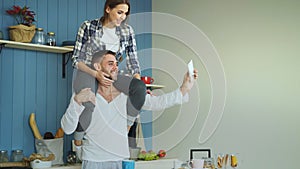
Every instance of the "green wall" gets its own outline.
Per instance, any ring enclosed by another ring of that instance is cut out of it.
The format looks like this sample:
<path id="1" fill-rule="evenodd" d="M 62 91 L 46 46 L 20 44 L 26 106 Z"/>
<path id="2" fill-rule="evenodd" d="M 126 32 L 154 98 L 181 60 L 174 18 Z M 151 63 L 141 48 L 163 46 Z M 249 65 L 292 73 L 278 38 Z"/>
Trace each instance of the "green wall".
<path id="1" fill-rule="evenodd" d="M 299 71 L 300 53 L 299 47 L 300 43 L 300 10 L 299 12 L 300 2 L 293 0 L 282 1 L 276 0 L 241 0 L 212 1 L 206 0 L 191 0 L 187 1 L 177 0 L 153 0 L 153 12 L 159 12 L 174 15 L 186 21 L 187 25 L 180 24 L 176 27 L 170 27 L 170 20 L 158 21 L 153 16 L 153 30 L 161 30 L 162 26 L 167 30 L 174 31 L 178 30 L 178 34 L 193 36 L 185 27 L 189 24 L 194 25 L 200 32 L 204 33 L 211 42 L 207 47 L 214 47 L 222 64 L 225 76 L 226 86 L 226 98 L 223 115 L 220 122 L 211 120 L 210 124 L 219 124 L 211 137 L 204 143 L 199 143 L 199 135 L 210 110 L 215 107 L 210 107 L 213 99 L 213 93 L 219 90 L 212 87 L 213 77 L 206 63 L 214 53 L 203 53 L 197 54 L 191 47 L 190 43 L 194 44 L 202 40 L 193 38 L 188 41 L 181 38 L 172 37 L 165 32 L 161 34 L 153 34 L 153 54 L 152 63 L 154 68 L 153 75 L 158 83 L 169 86 L 158 92 L 166 92 L 176 88 L 181 84 L 183 72 L 187 70 L 184 64 L 193 59 L 198 70 L 200 77 L 191 93 L 191 101 L 187 104 L 154 114 L 153 131 L 153 136 L 159 136 L 178 125 L 184 127 L 191 126 L 190 130 L 174 132 L 164 139 L 158 138 L 153 140 L 154 148 L 169 147 L 168 156 L 186 161 L 189 157 L 189 148 L 211 148 L 213 153 L 240 153 L 242 161 L 241 167 L 245 169 L 258 168 L 297 168 L 297 159 L 300 155 L 299 113 L 300 81 Z M 182 120 L 181 114 L 193 118 L 188 122 Z M 173 143 L 177 138 L 183 136 L 183 140 Z M 199 50 L 204 43 L 199 43 Z M 216 66 L 221 66 L 216 61 Z"/>

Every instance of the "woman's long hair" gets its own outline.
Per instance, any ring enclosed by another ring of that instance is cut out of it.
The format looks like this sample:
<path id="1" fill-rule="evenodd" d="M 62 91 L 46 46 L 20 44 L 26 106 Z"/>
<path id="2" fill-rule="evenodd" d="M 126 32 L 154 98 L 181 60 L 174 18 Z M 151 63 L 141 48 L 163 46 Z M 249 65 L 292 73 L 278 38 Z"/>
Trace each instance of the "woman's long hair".
<path id="1" fill-rule="evenodd" d="M 125 23 L 126 22 L 128 17 L 130 13 L 130 4 L 129 0 L 106 0 L 103 11 L 103 15 L 100 19 L 100 20 L 103 24 L 105 20 L 108 19 L 108 15 L 109 15 L 106 11 L 107 8 L 109 7 L 111 9 L 115 8 L 117 5 L 122 4 L 127 4 L 128 6 L 128 12 L 126 14 L 126 19 L 121 23 Z"/>

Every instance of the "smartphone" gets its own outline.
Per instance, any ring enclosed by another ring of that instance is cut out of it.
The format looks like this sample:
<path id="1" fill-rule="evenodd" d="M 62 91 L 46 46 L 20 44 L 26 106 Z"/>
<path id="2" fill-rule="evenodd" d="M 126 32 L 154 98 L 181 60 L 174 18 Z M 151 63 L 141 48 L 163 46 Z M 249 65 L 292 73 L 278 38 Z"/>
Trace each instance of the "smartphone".
<path id="1" fill-rule="evenodd" d="M 191 59 L 188 64 L 188 70 L 190 78 L 193 79 L 194 73 L 194 69 L 193 62 Z"/>

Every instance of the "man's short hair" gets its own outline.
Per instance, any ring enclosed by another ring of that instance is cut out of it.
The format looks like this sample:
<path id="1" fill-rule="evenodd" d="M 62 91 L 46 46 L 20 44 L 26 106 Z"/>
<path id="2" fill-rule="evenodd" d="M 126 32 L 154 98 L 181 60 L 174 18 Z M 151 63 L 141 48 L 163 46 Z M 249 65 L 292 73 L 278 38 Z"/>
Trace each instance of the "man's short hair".
<path id="1" fill-rule="evenodd" d="M 116 53 L 115 52 L 108 50 L 102 50 L 95 52 L 92 57 L 92 65 L 95 63 L 99 63 L 103 57 L 104 56 L 108 54 L 114 55 L 115 57 Z"/>

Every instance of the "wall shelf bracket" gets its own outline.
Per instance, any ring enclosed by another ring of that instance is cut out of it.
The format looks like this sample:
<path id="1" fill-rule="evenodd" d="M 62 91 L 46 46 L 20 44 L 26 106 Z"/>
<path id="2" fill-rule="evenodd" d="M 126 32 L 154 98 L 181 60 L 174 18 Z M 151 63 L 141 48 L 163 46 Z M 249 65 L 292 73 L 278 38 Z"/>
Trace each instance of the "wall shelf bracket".
<path id="1" fill-rule="evenodd" d="M 62 57 L 62 78 L 65 78 L 66 74 L 66 67 L 68 63 L 68 61 L 69 61 L 71 57 L 73 52 L 66 52 L 68 53 L 64 53 Z M 67 57 L 67 61 L 66 59 Z"/>
<path id="2" fill-rule="evenodd" d="M 5 47 L 5 43 L 1 43 L 0 46 L 0 55 L 2 53 L 2 49 Z"/>

